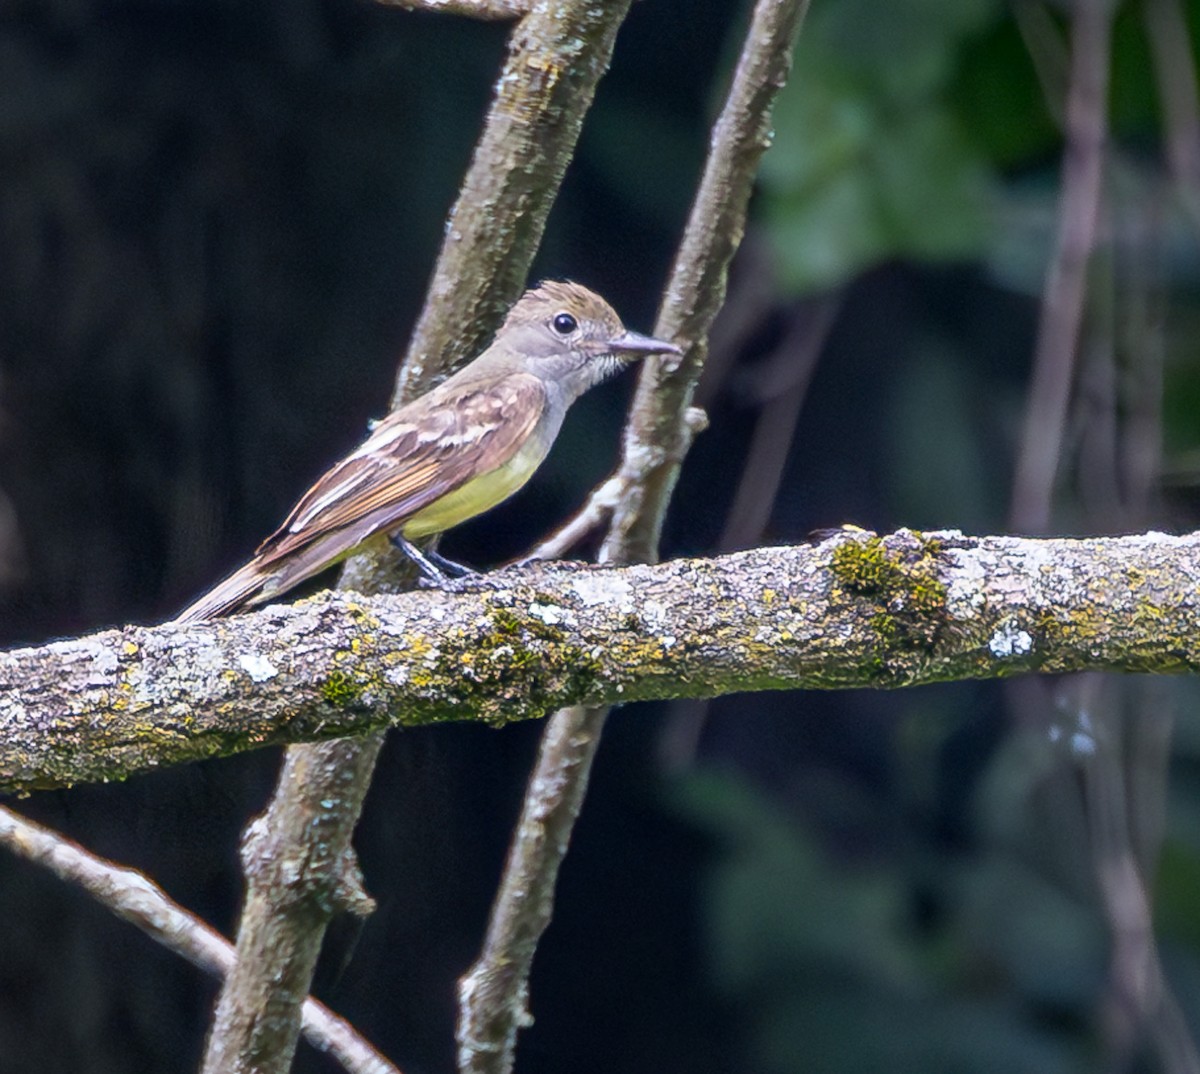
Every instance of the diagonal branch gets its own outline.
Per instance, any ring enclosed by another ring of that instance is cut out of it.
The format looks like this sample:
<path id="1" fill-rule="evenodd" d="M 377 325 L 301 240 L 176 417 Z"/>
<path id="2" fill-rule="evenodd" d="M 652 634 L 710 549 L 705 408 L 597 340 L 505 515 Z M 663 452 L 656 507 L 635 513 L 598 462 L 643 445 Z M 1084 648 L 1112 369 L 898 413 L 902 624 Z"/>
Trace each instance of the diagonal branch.
<path id="1" fill-rule="evenodd" d="M 42 866 L 67 883 L 77 884 L 118 916 L 207 973 L 222 978 L 234 964 L 234 949 L 229 942 L 177 904 L 141 873 L 100 858 L 57 833 L 0 806 L 0 844 L 22 858 Z M 397 1068 L 382 1057 L 343 1020 L 310 996 L 303 1005 L 303 1034 L 310 1044 L 339 1062 L 351 1074 L 398 1074 Z"/>

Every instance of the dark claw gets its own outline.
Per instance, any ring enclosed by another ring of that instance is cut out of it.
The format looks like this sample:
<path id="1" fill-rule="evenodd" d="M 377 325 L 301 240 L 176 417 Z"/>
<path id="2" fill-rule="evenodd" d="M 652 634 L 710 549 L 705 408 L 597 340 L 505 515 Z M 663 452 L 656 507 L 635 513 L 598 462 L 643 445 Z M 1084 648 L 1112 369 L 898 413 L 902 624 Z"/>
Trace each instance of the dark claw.
<path id="1" fill-rule="evenodd" d="M 392 544 L 416 566 L 420 574 L 419 583 L 423 588 L 433 588 L 450 592 L 461 592 L 470 588 L 470 583 L 481 577 L 472 569 L 448 559 L 431 550 L 423 551 L 401 534 L 397 532 L 389 538 Z"/>
<path id="2" fill-rule="evenodd" d="M 435 550 L 429 549 L 423 554 L 445 574 L 455 578 L 463 578 L 476 576 L 479 572 L 465 565 L 449 559 Z"/>

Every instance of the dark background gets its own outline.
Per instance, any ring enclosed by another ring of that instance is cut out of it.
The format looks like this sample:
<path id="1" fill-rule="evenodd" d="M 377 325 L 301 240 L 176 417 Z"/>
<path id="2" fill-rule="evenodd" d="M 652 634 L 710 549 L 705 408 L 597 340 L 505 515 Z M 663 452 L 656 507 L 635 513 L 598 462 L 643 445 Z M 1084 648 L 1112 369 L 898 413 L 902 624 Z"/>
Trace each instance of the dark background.
<path id="1" fill-rule="evenodd" d="M 506 28 L 340 0 L 129 2 L 0 0 L 0 639 L 9 646 L 170 615 L 247 555 L 323 468 L 356 444 L 383 409 L 503 53 Z M 761 695 L 619 710 L 610 723 L 531 985 L 535 1027 L 520 1037 L 519 1072 L 1160 1070 L 1161 1038 L 1142 1024 L 1122 1035 L 1082 777 L 1091 726 L 1020 710 L 995 684 L 958 684 L 892 693 Z M 817 526 L 1003 529 L 1057 200 L 1061 143 L 1054 116 L 1063 45 L 1060 12 L 980 0 L 814 0 L 701 393 L 713 422 L 689 456 L 666 530 L 665 556 L 800 539 Z M 379 911 L 359 929 L 344 922 L 331 933 L 316 992 L 410 1073 L 453 1068 L 454 981 L 475 957 L 540 726 L 442 727 L 390 735 L 356 841 Z M 633 7 L 548 229 L 533 277 L 573 277 L 601 291 L 636 329 L 649 330 L 746 13 L 728 0 L 642 0 Z M 0 1071 L 187 1071 L 198 1062 L 215 985 L 77 892 L 7 855 L 0 867 Z M 1145 525 L 1178 530 L 1197 525 L 1197 216 L 1167 167 L 1158 79 L 1179 77 L 1146 36 L 1148 4 L 1120 4 L 1114 36 L 1109 184 L 1084 342 L 1089 355 L 1106 339 L 1124 377 L 1150 365 L 1163 376 L 1162 479 Z M 265 752 L 15 803 L 100 853 L 142 869 L 198 915 L 231 933 L 239 906 L 238 832 L 269 795 L 279 757 Z M 1165 833 L 1149 855 L 1160 950 L 1185 1026 L 1200 1027 L 1200 751 L 1194 684 L 1127 680 L 1107 688 L 1117 762 L 1135 753 L 1146 719 L 1163 728 L 1180 712 L 1170 758 L 1129 811 L 1166 809 Z M 447 554 L 483 565 L 514 557 L 567 515 L 614 463 L 629 377 L 582 400 L 532 486 L 444 541 Z M 1067 533 L 1127 528 L 1088 499 L 1087 408 L 1074 407 L 1054 525 Z M 332 1069 L 302 1045 L 298 1071 Z M 1038 75 L 1029 42 L 1051 57 Z"/>

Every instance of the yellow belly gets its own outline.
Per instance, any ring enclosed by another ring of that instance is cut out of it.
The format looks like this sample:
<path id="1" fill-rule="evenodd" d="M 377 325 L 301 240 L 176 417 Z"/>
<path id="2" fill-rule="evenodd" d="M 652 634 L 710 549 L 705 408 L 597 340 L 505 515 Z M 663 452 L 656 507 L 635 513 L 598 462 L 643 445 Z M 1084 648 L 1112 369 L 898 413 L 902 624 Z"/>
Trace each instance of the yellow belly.
<path id="1" fill-rule="evenodd" d="M 539 442 L 541 438 L 535 435 L 503 466 L 477 477 L 425 507 L 406 522 L 401 531 L 406 538 L 415 539 L 443 532 L 499 504 L 517 491 L 527 482 L 547 454 L 546 447 Z"/>

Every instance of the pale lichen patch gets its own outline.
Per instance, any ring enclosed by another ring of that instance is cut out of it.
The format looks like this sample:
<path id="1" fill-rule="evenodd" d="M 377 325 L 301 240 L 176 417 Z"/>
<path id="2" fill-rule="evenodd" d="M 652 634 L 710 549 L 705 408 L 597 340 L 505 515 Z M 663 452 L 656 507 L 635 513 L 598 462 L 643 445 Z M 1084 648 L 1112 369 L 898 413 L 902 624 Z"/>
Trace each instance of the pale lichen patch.
<path id="1" fill-rule="evenodd" d="M 996 658 L 1001 659 L 1025 655 L 1031 651 L 1033 643 L 1032 636 L 1016 623 L 1010 620 L 1002 624 L 992 636 L 988 643 L 989 650 Z"/>
<path id="2" fill-rule="evenodd" d="M 555 605 L 533 601 L 528 607 L 528 613 L 532 616 L 551 626 L 564 625 L 574 625 L 576 619 L 568 610 Z"/>
<path id="3" fill-rule="evenodd" d="M 268 681 L 279 674 L 279 669 L 266 657 L 258 653 L 245 653 L 238 657 L 238 664 L 250 677 L 256 683 Z"/>
<path id="4" fill-rule="evenodd" d="M 389 682 L 398 687 L 403 687 L 407 685 L 410 679 L 410 672 L 407 665 L 401 664 L 388 668 L 384 673 L 384 678 Z"/>
<path id="5" fill-rule="evenodd" d="M 659 600 L 647 599 L 642 602 L 639 610 L 643 618 L 652 629 L 669 621 L 670 615 L 669 609 Z"/>
<path id="6" fill-rule="evenodd" d="M 944 553 L 954 564 L 955 570 L 948 572 L 949 579 L 947 587 L 946 604 L 947 613 L 951 618 L 962 621 L 972 620 L 983 610 L 987 602 L 986 595 L 987 573 L 977 557 L 962 555 L 952 549 Z"/>
<path id="7" fill-rule="evenodd" d="M 587 608 L 602 604 L 615 604 L 618 611 L 628 611 L 634 608 L 634 589 L 630 582 L 618 575 L 610 574 L 605 575 L 585 573 L 572 579 L 569 586 L 570 590 Z"/>
<path id="8" fill-rule="evenodd" d="M 88 676 L 85 684 L 90 687 L 109 685 L 113 675 L 118 670 L 120 663 L 118 656 L 110 647 L 94 642 L 85 641 L 82 650 L 90 659 Z"/>

